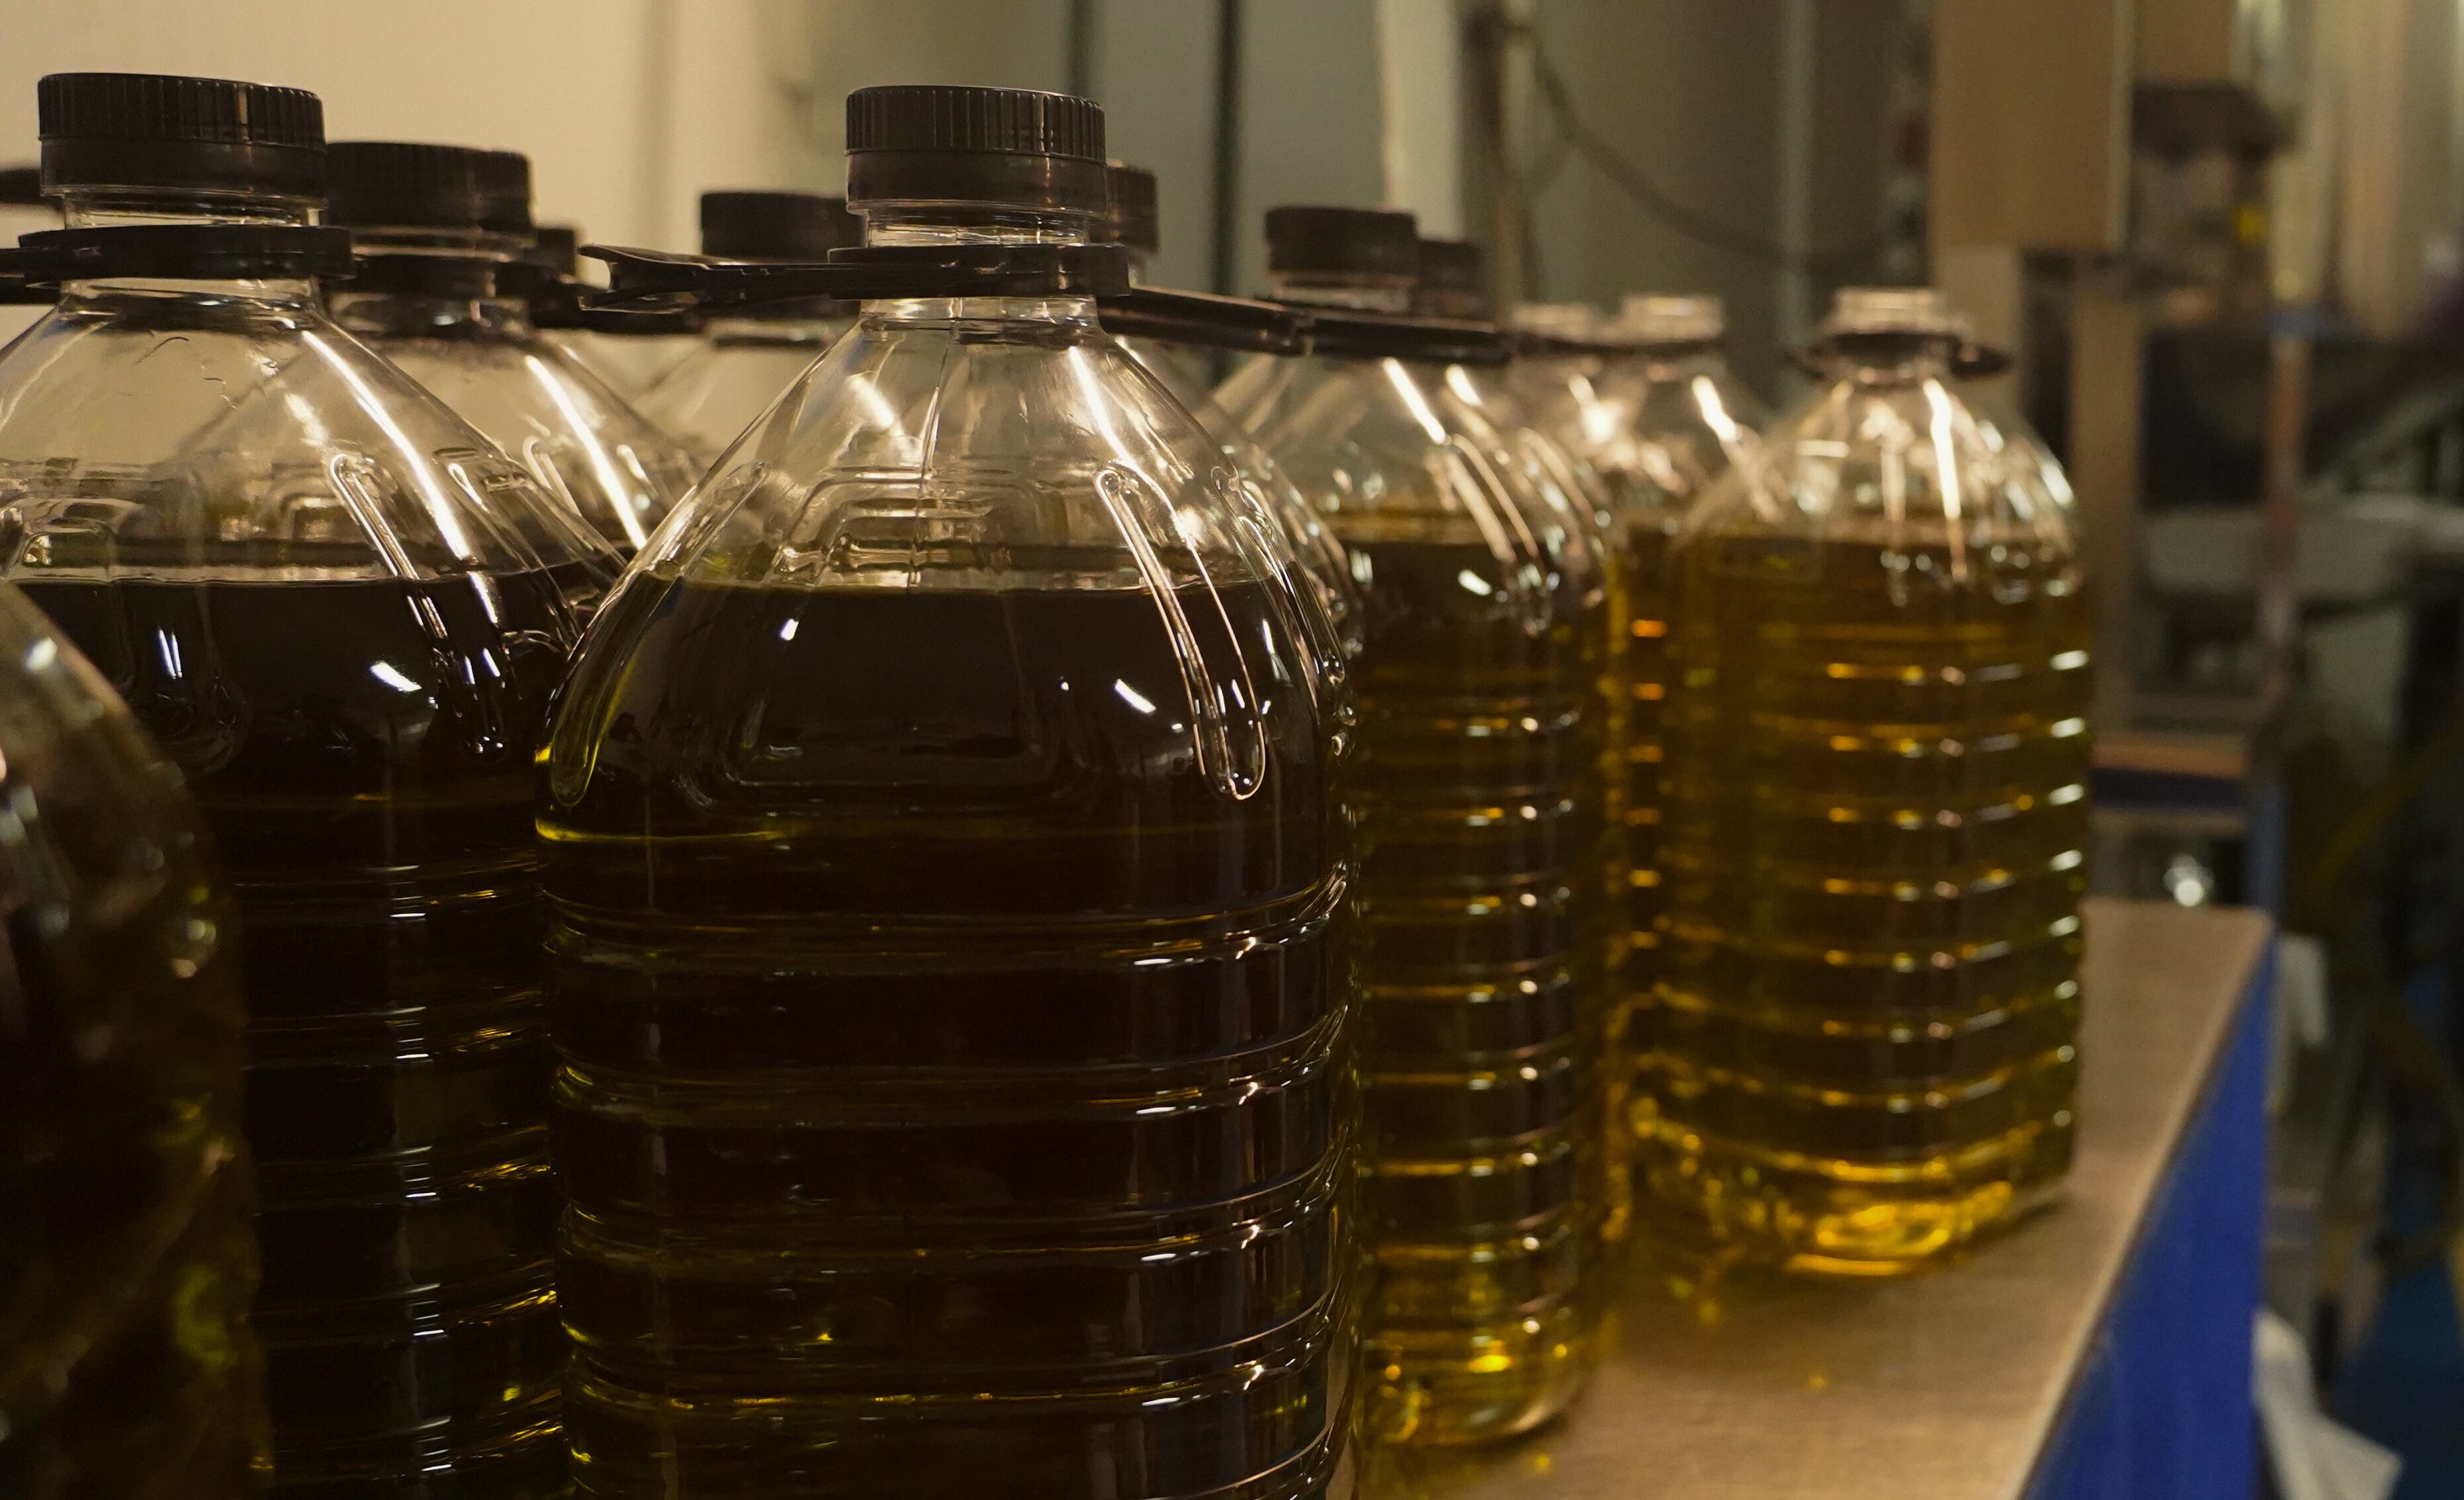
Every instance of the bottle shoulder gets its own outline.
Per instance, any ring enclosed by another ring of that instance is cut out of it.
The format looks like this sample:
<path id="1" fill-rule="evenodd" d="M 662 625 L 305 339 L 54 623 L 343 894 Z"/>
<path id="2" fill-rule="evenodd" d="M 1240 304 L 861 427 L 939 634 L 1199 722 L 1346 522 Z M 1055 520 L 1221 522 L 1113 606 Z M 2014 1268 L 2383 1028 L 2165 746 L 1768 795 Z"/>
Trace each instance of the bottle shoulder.
<path id="1" fill-rule="evenodd" d="M 731 569 L 760 554 L 766 570 L 809 580 L 863 583 L 894 576 L 906 586 L 979 587 L 1008 570 L 1002 557 L 1127 557 L 1159 582 L 1188 568 L 1268 569 L 1289 558 L 1257 554 L 1235 524 L 1246 508 L 1233 466 L 1198 420 L 1102 333 L 1033 324 L 1023 330 L 957 323 L 885 323 L 868 319 L 802 376 L 758 432 L 750 434 L 707 477 L 689 522 L 661 543 L 657 559 L 693 573 L 718 557 Z"/>
<path id="2" fill-rule="evenodd" d="M 611 720 L 592 717 L 645 679 L 638 662 L 669 635 L 664 620 L 688 602 L 736 620 L 716 635 L 754 664 L 801 653 L 797 610 L 826 614 L 842 641 L 894 617 L 915 623 L 879 633 L 875 652 L 903 670 L 950 675 L 1024 658 L 1067 636 L 1160 654 L 1169 673 L 1071 676 L 1071 692 L 1113 695 L 1115 678 L 1148 705 L 1123 732 L 1187 749 L 1204 776 L 1238 798 L 1254 791 L 1282 723 L 1313 724 L 1328 687 L 1324 653 L 1310 638 L 1291 533 L 1190 412 L 1093 325 L 867 319 L 839 342 L 720 463 L 648 549 L 585 645 L 560 726 L 566 767 L 583 763 Z M 1067 697 L 1038 699 L 1037 722 L 1071 717 Z"/>
<path id="3" fill-rule="evenodd" d="M 1705 536 L 1791 536 L 1915 553 L 1940 551 L 1962 556 L 2024 555 L 2034 567 L 2073 561 L 2077 549 L 2068 487 L 2052 456 L 2034 441 L 1995 427 L 1944 380 L 1881 381 L 1844 380 L 1826 383 L 1778 421 L 1705 492 L 1688 526 Z"/>
<path id="4" fill-rule="evenodd" d="M 550 567 L 605 557 L 605 547 L 568 523 L 538 487 L 467 423 L 393 364 L 302 303 L 271 307 L 158 306 L 123 297 L 62 305 L 0 356 L 0 568 L 175 561 L 189 567 L 329 566 L 412 576 Z"/>

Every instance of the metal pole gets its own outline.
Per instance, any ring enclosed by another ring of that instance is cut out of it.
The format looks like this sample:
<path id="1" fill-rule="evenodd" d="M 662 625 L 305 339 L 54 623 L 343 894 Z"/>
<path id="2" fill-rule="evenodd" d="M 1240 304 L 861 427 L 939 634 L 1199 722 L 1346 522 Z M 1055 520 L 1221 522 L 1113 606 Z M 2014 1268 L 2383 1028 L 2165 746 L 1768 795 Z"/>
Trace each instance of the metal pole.
<path id="1" fill-rule="evenodd" d="M 2257 634 L 2262 655 L 2260 707 L 2262 734 L 2275 723 L 2292 700 L 2299 666 L 2299 599 L 2295 567 L 2303 472 L 2311 346 L 2308 330 L 2280 323 L 2270 338 L 2263 447 L 2260 569 L 2257 583 Z"/>
<path id="2" fill-rule="evenodd" d="M 1786 257 L 1777 268 L 1774 302 L 1776 331 L 1783 347 L 1795 348 L 1810 339 L 1813 323 L 1811 280 L 1805 263 L 1812 243 L 1813 182 L 1815 152 L 1815 95 L 1816 76 L 1816 20 L 1814 0 L 1783 0 L 1780 17 L 1777 139 L 1776 244 Z"/>
<path id="3" fill-rule="evenodd" d="M 1098 0 L 1068 0 L 1066 28 L 1067 50 L 1067 93 L 1082 98 L 1093 98 L 1095 86 L 1095 55 L 1098 29 L 1097 11 Z"/>
<path id="4" fill-rule="evenodd" d="M 1216 63 L 1212 182 L 1211 291 L 1228 294 L 1243 290 L 1236 286 L 1239 238 L 1242 98 L 1243 69 L 1244 5 L 1242 0 L 1218 0 L 1218 34 Z"/>

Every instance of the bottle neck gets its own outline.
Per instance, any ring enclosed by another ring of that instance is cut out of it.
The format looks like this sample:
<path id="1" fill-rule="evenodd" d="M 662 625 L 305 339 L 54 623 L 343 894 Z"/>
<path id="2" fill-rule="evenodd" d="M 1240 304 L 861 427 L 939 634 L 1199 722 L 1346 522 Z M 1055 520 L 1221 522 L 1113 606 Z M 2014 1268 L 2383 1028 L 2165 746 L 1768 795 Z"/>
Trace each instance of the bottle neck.
<path id="1" fill-rule="evenodd" d="M 1484 293 L 1454 289 L 1424 290 L 1414 300 L 1414 311 L 1430 317 L 1468 321 L 1485 320 L 1488 315 L 1488 301 Z"/>
<path id="2" fill-rule="evenodd" d="M 472 230 L 368 229 L 353 235 L 359 256 L 353 277 L 328 288 L 335 318 L 352 333 L 380 337 L 523 337 L 533 331 L 528 303 L 503 289 L 503 274 L 513 268 L 521 247 L 518 238 Z"/>
<path id="3" fill-rule="evenodd" d="M 1958 340 L 1947 335 L 1912 331 L 1863 331 L 1833 335 L 1818 345 L 1815 357 L 1826 380 L 1845 380 L 1871 385 L 1896 385 L 1948 379 Z"/>
<path id="4" fill-rule="evenodd" d="M 74 228 L 193 225 L 308 226 L 316 222 L 314 204 L 300 200 L 277 200 L 203 195 L 191 197 L 116 190 L 70 189 L 61 195 L 60 207 L 66 227 Z"/>
<path id="5" fill-rule="evenodd" d="M 100 189 L 70 189 L 59 197 L 64 227 L 71 229 L 232 225 L 279 227 L 314 225 L 317 206 L 310 201 Z M 120 293 L 154 296 L 206 295 L 300 306 L 314 304 L 315 284 L 300 278 L 199 277 L 118 277 L 66 282 L 60 289 L 64 305 Z"/>
<path id="6" fill-rule="evenodd" d="M 865 245 L 871 247 L 1012 245 L 1019 246 L 1064 246 L 1091 244 L 1095 215 L 1085 212 L 1066 212 L 1008 206 L 877 202 L 857 208 L 865 220 Z M 1094 325 L 1094 299 L 1081 295 L 1045 297 L 922 298 L 865 301 L 864 315 L 894 321 L 1025 320 Z"/>
<path id="7" fill-rule="evenodd" d="M 1360 311 L 1401 314 L 1410 313 L 1414 289 L 1408 280 L 1397 277 L 1308 272 L 1269 272 L 1268 279 L 1269 297 L 1288 304 Z"/>
<path id="8" fill-rule="evenodd" d="M 1696 340 L 1637 343 L 1617 357 L 1621 361 L 1628 361 L 1647 379 L 1653 380 L 1688 380 L 1699 375 L 1726 374 L 1725 351 L 1717 339 Z"/>
<path id="9" fill-rule="evenodd" d="M 333 318 L 352 334 L 375 337 L 527 337 L 535 332 L 527 305 L 519 299 L 487 293 L 458 294 L 449 291 L 371 289 L 359 280 L 336 285 L 328 294 Z"/>

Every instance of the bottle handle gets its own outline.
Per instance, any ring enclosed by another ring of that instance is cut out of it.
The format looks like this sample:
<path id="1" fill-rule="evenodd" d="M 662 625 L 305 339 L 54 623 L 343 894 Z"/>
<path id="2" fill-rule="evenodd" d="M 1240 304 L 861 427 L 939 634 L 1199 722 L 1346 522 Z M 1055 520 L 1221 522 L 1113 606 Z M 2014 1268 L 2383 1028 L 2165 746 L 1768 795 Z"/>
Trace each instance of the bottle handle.
<path id="1" fill-rule="evenodd" d="M 1209 606 L 1217 611 L 1233 657 L 1227 673 L 1208 662 L 1177 585 L 1139 516 L 1138 491 L 1147 482 L 1114 465 L 1105 465 L 1095 475 L 1095 489 L 1137 566 L 1174 648 L 1191 715 L 1190 728 L 1201 772 L 1236 800 L 1245 800 L 1263 789 L 1267 770 L 1268 745 L 1262 702 L 1239 635 L 1192 540 L 1184 539 Z M 1176 512 L 1167 498 L 1149 489 L 1167 516 Z"/>
<path id="2" fill-rule="evenodd" d="M 1525 633 L 1537 638 L 1548 630 L 1554 615 L 1539 544 L 1527 520 L 1513 505 L 1498 500 L 1509 490 L 1488 456 L 1463 432 L 1451 433 L 1439 452 L 1438 463 L 1456 468 L 1459 476 L 1451 486 L 1470 515 L 1498 569 L 1507 606 Z"/>

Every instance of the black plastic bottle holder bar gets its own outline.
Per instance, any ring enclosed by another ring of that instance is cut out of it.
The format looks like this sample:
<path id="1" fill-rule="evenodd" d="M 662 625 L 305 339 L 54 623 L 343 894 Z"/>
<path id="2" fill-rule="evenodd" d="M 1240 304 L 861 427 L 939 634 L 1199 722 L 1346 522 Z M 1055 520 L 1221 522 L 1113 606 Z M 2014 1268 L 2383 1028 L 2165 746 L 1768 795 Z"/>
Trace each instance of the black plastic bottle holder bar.
<path id="1" fill-rule="evenodd" d="M 47 305 L 56 301 L 59 286 L 70 281 L 116 277 L 217 280 L 315 278 L 379 288 L 389 280 L 385 273 L 368 274 L 368 264 L 354 257 L 351 230 L 339 226 L 166 225 L 91 228 L 41 231 L 23 235 L 14 250 L 0 248 L 0 304 Z M 529 301 L 538 326 L 632 334 L 694 333 L 701 327 L 698 313 L 657 315 L 593 312 L 582 300 L 587 287 L 568 276 L 510 262 L 497 269 L 501 293 Z"/>
<path id="2" fill-rule="evenodd" d="M 1792 362 L 1803 373 L 1825 380 L 1836 375 L 1835 362 L 1841 358 L 1858 359 L 1879 366 L 1904 362 L 1929 352 L 1939 353 L 1950 378 L 1959 380 L 1978 380 L 2000 374 L 2010 369 L 2013 359 L 2008 352 L 1958 335 L 1937 332 L 1878 330 L 1834 334 L 1791 354 Z"/>
<path id="3" fill-rule="evenodd" d="M 202 280 L 304 279 L 348 273 L 352 265 L 351 233 L 343 228 L 279 225 L 149 225 L 45 230 L 22 235 L 15 250 L 0 249 L 0 301 L 45 304 L 55 299 L 58 287 L 68 282 L 107 278 L 141 278 Z"/>
<path id="4" fill-rule="evenodd" d="M 1094 301 L 1100 322 L 1111 334 L 1252 352 L 1494 364 L 1511 357 L 1511 339 L 1496 325 L 1315 308 L 1138 286 L 1130 281 L 1129 253 L 1118 245 L 1047 246 L 959 245 L 837 249 L 823 262 L 736 261 L 597 246 L 581 250 L 610 267 L 610 287 L 584 296 L 585 306 L 617 315 L 671 315 L 815 298 L 847 301 L 990 297 L 1087 296 Z"/>

